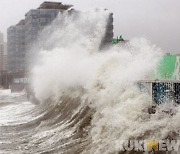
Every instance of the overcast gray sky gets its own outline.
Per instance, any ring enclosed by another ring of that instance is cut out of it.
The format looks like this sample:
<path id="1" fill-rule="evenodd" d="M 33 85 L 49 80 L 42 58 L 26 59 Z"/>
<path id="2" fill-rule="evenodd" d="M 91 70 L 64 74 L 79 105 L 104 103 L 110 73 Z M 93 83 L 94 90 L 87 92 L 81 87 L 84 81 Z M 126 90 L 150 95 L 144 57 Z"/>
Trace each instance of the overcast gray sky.
<path id="1" fill-rule="evenodd" d="M 166 52 L 173 52 L 180 53 L 180 0 L 88 0 L 62 0 L 63 3 L 73 4 L 75 9 L 84 10 L 88 10 L 92 8 L 106 8 L 110 10 L 110 11 L 114 13 L 114 18 L 115 36 L 122 34 L 126 39 L 130 39 L 136 37 L 144 37 L 148 39 L 153 43 L 160 47 Z M 24 14 L 33 8 L 37 8 L 44 0 L 0 0 L 0 31 L 6 34 L 6 29 L 11 25 L 16 24 L 20 19 L 24 18 Z M 59 1 L 57 0 L 48 0 L 51 1 Z"/>

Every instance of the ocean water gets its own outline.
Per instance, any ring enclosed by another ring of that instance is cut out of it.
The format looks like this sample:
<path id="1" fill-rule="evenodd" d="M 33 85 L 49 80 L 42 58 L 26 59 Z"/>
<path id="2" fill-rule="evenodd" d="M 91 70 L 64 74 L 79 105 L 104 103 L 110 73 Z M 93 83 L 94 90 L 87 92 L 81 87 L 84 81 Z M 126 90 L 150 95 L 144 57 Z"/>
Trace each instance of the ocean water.
<path id="1" fill-rule="evenodd" d="M 180 106 L 175 106 L 169 102 L 156 108 L 156 114 L 148 114 L 148 108 L 152 106 L 151 97 L 146 93 L 141 92 L 135 83 L 139 80 L 148 79 L 151 72 L 156 69 L 161 58 L 162 54 L 161 50 L 144 38 L 134 38 L 128 43 L 128 47 L 123 47 L 119 45 L 111 46 L 103 50 L 99 50 L 99 46 L 105 33 L 109 12 L 102 9 L 83 13 L 79 12 L 70 16 L 67 14 L 60 14 L 53 24 L 45 29 L 40 36 L 39 44 L 45 44 L 46 46 L 41 48 L 34 46 L 32 50 L 38 54 L 33 63 L 31 74 L 31 83 L 40 104 L 36 105 L 26 100 L 26 94 L 12 94 L 8 91 L 1 91 L 0 96 L 0 153 L 5 154 L 13 154 L 58 153 L 77 154 L 81 153 L 86 154 L 110 154 L 119 152 L 117 143 L 123 140 L 137 139 L 146 140 L 159 140 L 171 138 L 175 139 L 179 139 L 180 127 Z M 172 109 L 175 115 L 171 116 L 163 112 L 165 109 Z"/>

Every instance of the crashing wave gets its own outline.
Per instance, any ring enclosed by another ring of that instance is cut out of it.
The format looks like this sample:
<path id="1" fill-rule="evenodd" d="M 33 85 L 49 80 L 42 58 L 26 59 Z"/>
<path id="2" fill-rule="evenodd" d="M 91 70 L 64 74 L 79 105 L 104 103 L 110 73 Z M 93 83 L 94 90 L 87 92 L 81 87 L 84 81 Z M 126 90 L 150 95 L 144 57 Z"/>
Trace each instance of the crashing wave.
<path id="1" fill-rule="evenodd" d="M 106 154 L 119 152 L 116 148 L 118 141 L 134 139 L 166 139 L 170 138 L 179 139 L 180 122 L 179 124 L 180 110 L 179 106 L 172 106 L 176 109 L 176 113 L 173 117 L 165 114 L 160 106 L 157 108 L 157 112 L 152 115 L 148 113 L 148 108 L 152 106 L 151 97 L 145 93 L 141 92 L 136 83 L 139 80 L 145 79 L 149 73 L 156 68 L 162 54 L 160 50 L 144 39 L 134 39 L 128 43 L 134 48 L 124 48 L 120 46 L 112 46 L 105 50 L 99 51 L 99 46 L 104 35 L 109 12 L 100 10 L 84 13 L 79 13 L 77 17 L 70 18 L 65 14 L 59 16 L 53 24 L 45 29 L 49 35 L 48 39 L 42 35 L 41 40 L 46 44 L 52 46 L 48 49 L 39 51 L 39 57 L 32 71 L 32 84 L 36 96 L 41 103 L 29 111 L 22 111 L 19 116 L 29 117 L 24 121 L 18 121 L 1 125 L 0 150 L 1 153 L 11 153 L 15 154 L 24 153 L 89 153 L 102 153 Z M 169 104 L 162 108 L 169 108 Z"/>

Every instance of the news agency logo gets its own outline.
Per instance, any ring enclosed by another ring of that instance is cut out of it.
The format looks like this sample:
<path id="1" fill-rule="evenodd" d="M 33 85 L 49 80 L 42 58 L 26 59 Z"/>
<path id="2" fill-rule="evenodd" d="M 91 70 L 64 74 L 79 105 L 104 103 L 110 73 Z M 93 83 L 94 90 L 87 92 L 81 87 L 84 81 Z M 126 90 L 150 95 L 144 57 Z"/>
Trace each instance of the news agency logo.
<path id="1" fill-rule="evenodd" d="M 138 151 L 149 152 L 166 151 L 171 151 L 180 152 L 180 140 L 122 140 L 114 145 L 116 145 L 116 150 L 119 151 Z"/>

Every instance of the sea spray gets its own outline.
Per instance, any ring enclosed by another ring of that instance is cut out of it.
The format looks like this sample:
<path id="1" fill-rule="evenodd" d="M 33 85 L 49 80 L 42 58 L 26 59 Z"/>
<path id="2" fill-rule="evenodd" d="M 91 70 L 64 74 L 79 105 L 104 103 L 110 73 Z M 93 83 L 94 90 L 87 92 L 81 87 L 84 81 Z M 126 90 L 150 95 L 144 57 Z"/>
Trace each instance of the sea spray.
<path id="1" fill-rule="evenodd" d="M 119 45 L 115 46 L 110 46 L 106 51 L 98 50 L 105 31 L 105 24 L 107 21 L 108 14 L 100 11 L 97 14 L 91 13 L 86 14 L 86 16 L 80 15 L 74 19 L 62 16 L 67 20 L 61 24 L 61 18 L 54 22 L 56 26 L 49 27 L 45 30 L 51 31 L 47 44 L 51 43 L 51 49 L 47 50 L 41 50 L 40 55 L 40 63 L 33 68 L 33 84 L 36 95 L 42 102 L 49 98 L 53 98 L 57 104 L 62 105 L 64 96 L 73 97 L 72 94 L 82 89 L 83 93 L 79 93 L 81 107 L 88 106 L 94 110 L 93 114 L 91 116 L 91 120 L 88 124 L 89 128 L 87 133 L 88 145 L 82 149 L 84 153 L 111 153 L 116 152 L 117 148 L 115 146 L 118 141 L 133 139 L 165 139 L 173 132 L 179 135 L 180 124 L 179 121 L 179 107 L 175 107 L 177 112 L 174 116 L 164 115 L 160 108 L 157 108 L 157 113 L 151 116 L 148 112 L 148 108 L 152 106 L 151 98 L 148 94 L 140 92 L 136 84 L 138 80 L 146 79 L 149 74 L 156 68 L 162 54 L 160 50 L 143 38 L 138 39 L 134 39 L 129 42 L 128 48 L 124 48 Z M 77 123 L 76 127 L 81 130 L 82 124 L 80 128 Z M 71 101 L 73 107 L 74 106 L 73 101 Z M 59 23 L 60 28 L 57 27 Z"/>

